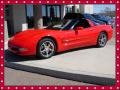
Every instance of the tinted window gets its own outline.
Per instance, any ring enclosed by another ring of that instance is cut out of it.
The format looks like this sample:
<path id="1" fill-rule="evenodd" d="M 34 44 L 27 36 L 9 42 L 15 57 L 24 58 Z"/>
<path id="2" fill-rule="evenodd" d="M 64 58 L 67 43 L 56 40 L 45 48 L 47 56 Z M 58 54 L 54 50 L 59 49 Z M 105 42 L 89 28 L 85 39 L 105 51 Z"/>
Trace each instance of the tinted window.
<path id="1" fill-rule="evenodd" d="M 87 20 L 85 19 L 80 19 L 78 23 L 76 24 L 74 28 L 81 26 L 81 27 L 86 28 L 90 27 L 90 26 Z"/>
<path id="2" fill-rule="evenodd" d="M 62 30 L 66 30 L 73 29 L 74 25 L 78 23 L 79 21 L 80 20 L 76 20 L 74 19 L 70 21 Z"/>

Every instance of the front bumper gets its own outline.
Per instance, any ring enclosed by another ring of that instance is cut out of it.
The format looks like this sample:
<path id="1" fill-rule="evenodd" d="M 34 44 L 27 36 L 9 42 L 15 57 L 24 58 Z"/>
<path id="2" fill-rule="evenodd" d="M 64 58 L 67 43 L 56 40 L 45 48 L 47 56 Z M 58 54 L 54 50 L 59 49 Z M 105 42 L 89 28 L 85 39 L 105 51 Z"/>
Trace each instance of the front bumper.
<path id="1" fill-rule="evenodd" d="M 10 43 L 8 43 L 8 50 L 18 55 L 24 56 L 28 55 L 32 55 L 32 51 L 29 50 L 29 49 L 17 46 L 18 45 L 14 45 Z"/>

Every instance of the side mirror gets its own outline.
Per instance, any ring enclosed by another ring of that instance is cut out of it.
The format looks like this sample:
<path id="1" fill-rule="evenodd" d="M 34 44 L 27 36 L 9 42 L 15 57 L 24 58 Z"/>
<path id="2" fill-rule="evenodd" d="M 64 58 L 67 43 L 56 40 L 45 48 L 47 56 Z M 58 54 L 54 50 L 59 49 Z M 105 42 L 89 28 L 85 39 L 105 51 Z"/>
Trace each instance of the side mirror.
<path id="1" fill-rule="evenodd" d="M 84 28 L 82 27 L 76 27 L 75 30 L 82 30 Z"/>

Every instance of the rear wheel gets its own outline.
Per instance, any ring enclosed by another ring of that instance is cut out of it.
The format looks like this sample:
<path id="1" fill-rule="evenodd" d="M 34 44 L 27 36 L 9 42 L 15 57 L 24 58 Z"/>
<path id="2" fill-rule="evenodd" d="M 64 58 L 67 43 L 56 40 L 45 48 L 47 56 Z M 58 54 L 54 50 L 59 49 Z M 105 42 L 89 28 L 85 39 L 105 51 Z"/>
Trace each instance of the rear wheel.
<path id="1" fill-rule="evenodd" d="M 107 36 L 105 32 L 101 32 L 99 35 L 97 42 L 97 46 L 100 47 L 104 47 L 106 45 L 107 41 Z"/>
<path id="2" fill-rule="evenodd" d="M 37 56 L 40 58 L 46 59 L 49 58 L 54 55 L 54 54 L 56 50 L 56 46 L 53 40 L 48 38 L 44 38 L 46 39 L 43 39 L 39 42 L 37 50 Z"/>

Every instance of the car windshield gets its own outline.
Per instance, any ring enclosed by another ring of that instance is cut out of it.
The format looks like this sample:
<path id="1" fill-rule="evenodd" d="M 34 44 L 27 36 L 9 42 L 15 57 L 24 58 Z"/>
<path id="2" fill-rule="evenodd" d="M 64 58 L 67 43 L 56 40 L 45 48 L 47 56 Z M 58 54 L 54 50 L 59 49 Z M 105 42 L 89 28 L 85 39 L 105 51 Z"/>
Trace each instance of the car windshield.
<path id="1" fill-rule="evenodd" d="M 59 30 L 66 30 L 73 29 L 75 25 L 80 21 L 76 19 L 63 19 L 65 20 L 61 20 L 63 21 L 58 24 L 52 24 L 51 22 L 51 26 L 50 24 L 46 29 Z"/>

